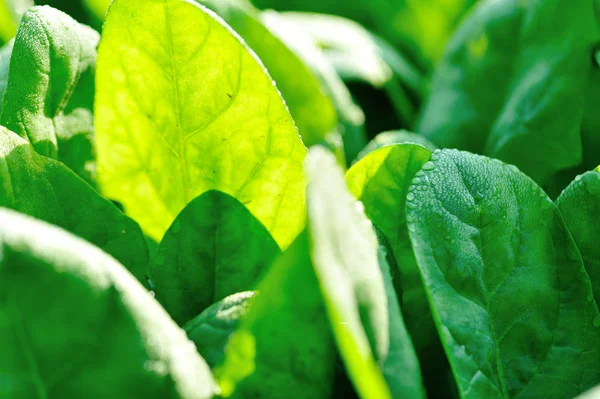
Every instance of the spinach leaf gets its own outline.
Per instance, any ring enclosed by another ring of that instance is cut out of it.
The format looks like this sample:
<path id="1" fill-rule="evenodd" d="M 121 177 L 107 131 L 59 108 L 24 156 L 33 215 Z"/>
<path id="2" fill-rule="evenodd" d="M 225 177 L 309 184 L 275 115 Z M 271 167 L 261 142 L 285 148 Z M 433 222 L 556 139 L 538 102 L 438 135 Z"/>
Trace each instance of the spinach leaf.
<path id="1" fill-rule="evenodd" d="M 98 57 L 96 114 L 97 118 L 98 177 L 102 192 L 123 204 L 126 212 L 139 222 L 145 232 L 153 239 L 160 240 L 175 217 L 190 201 L 207 190 L 218 189 L 243 202 L 257 219 L 266 226 L 280 246 L 286 247 L 304 227 L 304 182 L 302 164 L 306 151 L 290 116 L 273 82 L 257 58 L 224 22 L 202 6 L 183 0 L 114 0 L 108 13 Z"/>
<path id="2" fill-rule="evenodd" d="M 283 19 L 291 25 L 295 25 L 309 36 L 332 64 L 342 79 L 347 82 L 364 82 L 380 90 L 384 90 L 387 96 L 400 120 L 408 125 L 412 124 L 416 114 L 415 107 L 406 89 L 412 89 L 412 92 L 422 94 L 424 87 L 424 79 L 416 69 L 390 46 L 380 47 L 383 40 L 374 36 L 360 25 L 350 20 L 335 16 L 307 13 L 289 12 L 279 14 Z M 395 60 L 391 65 L 386 62 L 388 58 Z"/>
<path id="3" fill-rule="evenodd" d="M 501 0 L 480 2 L 453 37 L 433 79 L 431 95 L 423 111 L 421 121 L 416 129 L 441 148 L 459 148 L 497 158 L 517 166 L 541 185 L 545 185 L 556 172 L 579 165 L 582 161 L 581 133 L 585 94 L 591 78 L 593 48 L 600 38 L 595 0 L 580 1 L 575 8 L 569 0 Z"/>
<path id="4" fill-rule="evenodd" d="M 0 333 L 2 339 L 2 355 L 0 361 L 3 382 L 0 386 L 0 396 L 13 398 L 52 397 L 62 398 L 151 397 L 192 399 L 211 398 L 216 388 L 206 363 L 193 349 L 193 345 L 159 305 L 121 265 L 97 248 L 55 227 L 6 209 L 0 209 Z"/>
<path id="5" fill-rule="evenodd" d="M 261 8 L 273 8 L 279 10 L 286 10 L 307 11 L 337 15 L 354 20 L 388 40 L 396 47 L 410 50 L 414 57 L 421 61 L 425 66 L 429 66 L 437 61 L 441 55 L 447 40 L 464 14 L 476 0 L 455 0 L 451 1 L 443 0 L 381 0 L 377 1 L 349 0 L 342 3 L 336 0 L 255 0 L 255 4 Z"/>
<path id="6" fill-rule="evenodd" d="M 287 391 L 299 399 L 325 399 L 331 396 L 336 357 L 335 346 L 331 335 L 318 281 L 310 259 L 308 235 L 303 232 L 280 258 L 276 260 L 258 288 L 260 294 L 252 301 L 247 314 L 229 340 L 225 350 L 225 362 L 214 371 L 223 395 L 238 398 L 279 398 Z"/>
<path id="7" fill-rule="evenodd" d="M 35 152 L 29 143 L 14 133 L 0 126 L 0 206 L 13 209 L 61 227 L 91 242 L 113 256 L 128 268 L 131 273 L 144 282 L 148 264 L 148 252 L 143 234 L 137 224 L 119 211 L 114 205 L 102 197 L 91 187 L 60 162 L 41 156 Z"/>
<path id="8" fill-rule="evenodd" d="M 387 258 L 387 251 L 384 245 L 380 245 L 378 253 L 379 266 L 383 277 L 388 306 L 390 347 L 382 367 L 382 372 L 389 387 L 392 398 L 412 398 L 417 399 L 426 397 L 423 384 L 418 358 L 406 328 L 392 279 L 390 268 Z"/>
<path id="9" fill-rule="evenodd" d="M 418 144 L 426 148 L 430 151 L 434 151 L 437 147 L 423 136 L 419 134 L 410 132 L 405 130 L 397 130 L 393 131 L 389 131 L 380 133 L 373 138 L 358 155 L 356 162 L 357 162 L 372 152 L 382 147 L 395 144 L 410 143 Z"/>
<path id="10" fill-rule="evenodd" d="M 241 321 L 246 315 L 250 304 L 255 295 L 254 291 L 247 291 L 231 295 L 212 305 L 207 308 L 199 315 L 194 318 L 184 325 L 184 329 L 189 339 L 194 342 L 198 351 L 206 361 L 211 368 L 215 368 L 223 363 L 225 349 L 233 332 L 237 329 Z"/>
<path id="11" fill-rule="evenodd" d="M 161 242 L 156 256 L 152 258 L 149 273 L 157 298 L 177 323 L 183 324 L 207 308 L 211 304 L 237 292 L 253 289 L 266 268 L 281 251 L 265 227 L 236 199 L 222 192 L 210 190 L 206 192 L 188 204 L 175 220 Z"/>
<path id="12" fill-rule="evenodd" d="M 300 134 L 305 145 L 309 147 L 315 144 L 326 142 L 329 134 L 334 134 L 338 121 L 336 110 L 332 101 L 323 90 L 322 85 L 307 65 L 278 38 L 269 31 L 262 22 L 260 14 L 247 0 L 201 0 L 201 2 L 214 11 L 232 27 L 257 54 L 276 83 L 297 126 Z"/>
<path id="13" fill-rule="evenodd" d="M 303 61 L 309 66 L 322 85 L 324 90 L 332 100 L 337 110 L 339 125 L 338 129 L 341 135 L 347 163 L 351 162 L 367 142 L 366 135 L 364 128 L 365 116 L 362 110 L 355 103 L 350 92 L 337 73 L 335 69 L 305 31 L 300 28 L 289 23 L 281 14 L 271 11 L 261 13 L 261 19 L 271 32 L 277 37 Z"/>
<path id="14" fill-rule="evenodd" d="M 14 43 L 0 120 L 0 124 L 29 140 L 39 154 L 62 161 L 90 184 L 94 181 L 93 119 L 94 79 L 97 46 L 99 39 L 98 33 L 86 26 L 79 24 L 66 14 L 47 6 L 33 7 L 25 13 Z"/>
<path id="15" fill-rule="evenodd" d="M 585 268 L 590 278 L 596 303 L 600 303 L 600 249 L 597 241 L 600 236 L 600 225 L 596 222 L 600 216 L 600 173 L 596 171 L 591 171 L 579 176 L 564 190 L 556 201 L 557 205 L 574 240 L 581 254 Z"/>
<path id="16" fill-rule="evenodd" d="M 436 340 L 436 334 L 428 308 L 428 302 L 421 281 L 421 276 L 412 249 L 407 228 L 405 214 L 406 196 L 411 182 L 415 175 L 430 158 L 432 153 L 427 149 L 417 144 L 400 144 L 381 148 L 371 153 L 357 163 L 347 172 L 346 179 L 350 192 L 364 204 L 366 214 L 380 230 L 389 242 L 400 273 L 397 287 L 402 299 L 401 303 L 408 327 L 418 352 Z"/>
<path id="17" fill-rule="evenodd" d="M 592 288 L 579 252 L 556 206 L 535 183 L 516 168 L 488 158 L 454 150 L 443 150 L 434 152 L 432 158 L 416 176 L 407 197 L 407 217 L 411 240 L 427 291 L 435 321 L 463 398 L 518 398 L 535 397 L 558 398 L 573 397 L 596 383 L 600 377 L 600 358 L 597 353 L 600 342 L 600 315 L 592 294 Z"/>
<path id="18" fill-rule="evenodd" d="M 33 6 L 33 0 L 0 0 L 0 44 L 7 42 L 14 37 L 20 20 L 23 14 L 28 8 Z"/>

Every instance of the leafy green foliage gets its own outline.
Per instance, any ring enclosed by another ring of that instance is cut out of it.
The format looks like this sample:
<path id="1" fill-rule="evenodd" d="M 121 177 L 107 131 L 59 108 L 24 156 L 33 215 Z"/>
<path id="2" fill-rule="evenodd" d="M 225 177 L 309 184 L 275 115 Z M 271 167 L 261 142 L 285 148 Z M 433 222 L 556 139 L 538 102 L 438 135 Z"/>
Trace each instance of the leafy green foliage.
<path id="1" fill-rule="evenodd" d="M 572 397 L 595 384 L 600 376 L 600 363 L 597 351 L 600 340 L 600 313 L 592 295 L 590 281 L 579 252 L 556 206 L 534 182 L 515 168 L 487 158 L 453 150 L 444 150 L 433 154 L 432 160 L 418 173 L 407 197 L 407 217 L 413 245 L 431 303 L 435 320 L 455 375 L 461 396 L 465 398 Z"/>
<path id="2" fill-rule="evenodd" d="M 0 209 L 0 398 L 153 397 L 180 399 L 221 398 L 501 399 L 593 397 L 600 382 L 600 249 L 599 205 L 600 187 L 600 3 L 596 0 L 347 0 L 113 0 L 65 0 L 0 0 Z"/>
<path id="3" fill-rule="evenodd" d="M 177 323 L 184 324 L 213 303 L 237 292 L 253 289 L 266 268 L 280 251 L 278 246 L 264 226 L 248 211 L 246 207 L 234 198 L 218 191 L 207 191 L 188 204 L 175 220 L 166 233 L 151 263 L 149 274 L 157 298 Z"/>
<path id="4" fill-rule="evenodd" d="M 64 165 L 57 161 L 41 156 L 35 152 L 30 144 L 14 133 L 0 127 L 0 206 L 13 209 L 61 227 L 83 238 L 99 247 L 113 256 L 127 267 L 140 281 L 144 281 L 148 262 L 148 255 L 145 240 L 138 225 L 122 213 L 112 204 L 102 197 Z"/>
<path id="5" fill-rule="evenodd" d="M 79 24 L 67 15 L 47 6 L 32 8 L 25 13 L 17 35 L 11 57 L 6 89 L 2 103 L 1 124 L 30 141 L 39 154 L 60 160 L 89 182 L 94 181 L 93 129 L 94 76 L 96 57 L 96 49 L 100 36 L 89 27 Z"/>
<path id="6" fill-rule="evenodd" d="M 504 0 L 480 2 L 454 36 L 434 76 L 430 97 L 424 108 L 421 121 L 416 129 L 441 148 L 458 148 L 480 153 L 514 164 L 543 186 L 558 171 L 579 165 L 582 161 L 581 133 L 585 94 L 590 82 L 592 63 L 592 49 L 600 39 L 600 31 L 596 11 L 596 2 L 592 0 L 578 2 L 575 8 L 569 0 Z"/>
<path id="7" fill-rule="evenodd" d="M 0 395 L 11 398 L 54 397 L 80 397 L 99 398 L 129 396 L 196 399 L 211 398 L 216 388 L 205 361 L 190 348 L 191 343 L 155 300 L 150 297 L 140 284 L 113 259 L 91 245 L 57 228 L 4 209 L 0 209 L 0 335 L 2 339 L 2 354 L 0 361 L 3 382 L 0 388 Z"/>
<path id="8" fill-rule="evenodd" d="M 286 247 L 304 226 L 304 180 L 301 166 L 305 150 L 292 120 L 272 81 L 258 60 L 226 25 L 201 6 L 180 0 L 116 0 L 109 9 L 98 56 L 96 113 L 97 127 L 98 177 L 102 193 L 122 203 L 126 212 L 136 220 L 150 237 L 158 241 L 179 212 L 193 199 L 207 190 L 218 189 L 239 199 L 268 229 L 281 247 Z"/>

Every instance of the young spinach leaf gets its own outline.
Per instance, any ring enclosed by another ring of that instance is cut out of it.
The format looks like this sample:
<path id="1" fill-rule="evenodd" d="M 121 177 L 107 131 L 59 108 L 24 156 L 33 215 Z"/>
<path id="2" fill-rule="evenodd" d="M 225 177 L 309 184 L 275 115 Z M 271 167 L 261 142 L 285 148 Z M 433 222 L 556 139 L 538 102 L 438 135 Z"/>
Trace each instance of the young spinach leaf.
<path id="1" fill-rule="evenodd" d="M 0 206 L 13 209 L 59 226 L 99 247 L 119 260 L 139 281 L 145 281 L 148 264 L 148 251 L 144 237 L 138 225 L 122 213 L 111 203 L 102 197 L 91 187 L 60 162 L 41 156 L 35 152 L 29 143 L 14 133 L 0 126 Z"/>
<path id="2" fill-rule="evenodd" d="M 407 197 L 407 217 L 411 240 L 427 291 L 435 321 L 463 398 L 519 398 L 534 397 L 559 398 L 572 397 L 594 385 L 600 379 L 600 313 L 592 295 L 592 288 L 580 254 L 556 206 L 535 183 L 516 168 L 488 158 L 454 150 L 436 151 L 415 178 Z"/>
<path id="3" fill-rule="evenodd" d="M 98 56 L 96 109 L 99 183 L 105 195 L 122 203 L 127 213 L 139 222 L 145 232 L 155 240 L 160 240 L 175 217 L 190 201 L 207 190 L 218 189 L 237 198 L 266 226 L 280 246 L 286 247 L 304 227 L 304 182 L 302 164 L 306 151 L 290 116 L 273 82 L 257 58 L 222 20 L 200 5 L 184 0 L 115 0 L 109 9 Z"/>
<path id="4" fill-rule="evenodd" d="M 126 270 L 112 258 L 93 246 L 58 228 L 6 209 L 0 209 L 0 332 L 2 339 L 2 354 L 0 364 L 4 381 L 0 389 L 2 396 L 13 398 L 52 397 L 68 398 L 149 397 L 188 399 L 210 399 L 217 389 L 205 361 L 193 349 L 193 345 L 160 306 Z"/>
<path id="5" fill-rule="evenodd" d="M 404 130 L 399 130 L 395 131 L 391 131 L 383 132 L 375 136 L 373 140 L 371 140 L 359 154 L 355 162 L 357 162 L 372 152 L 382 147 L 390 145 L 406 143 L 413 143 L 418 144 L 426 148 L 430 151 L 433 152 L 437 147 L 423 136 L 422 135 Z"/>
<path id="6" fill-rule="evenodd" d="M 255 292 L 251 291 L 247 291 L 231 295 L 208 307 L 199 315 L 191 320 L 183 326 L 189 339 L 194 342 L 198 351 L 206 361 L 211 368 L 215 368 L 223 363 L 225 350 L 231 335 L 237 328 L 247 313 L 249 305 L 255 296 Z"/>
<path id="7" fill-rule="evenodd" d="M 266 268 L 281 251 L 267 230 L 250 212 L 244 205 L 234 198 L 222 192 L 212 190 L 204 193 L 189 203 L 174 221 L 161 242 L 156 256 L 152 258 L 149 273 L 157 298 L 174 320 L 180 324 L 186 323 L 215 302 L 237 292 L 253 289 Z"/>
<path id="8" fill-rule="evenodd" d="M 570 0 L 503 0 L 480 2 L 452 39 L 433 80 L 430 98 L 424 107 L 420 123 L 416 129 L 441 148 L 458 148 L 487 155 L 516 165 L 541 185 L 545 185 L 556 172 L 579 165 L 582 161 L 581 133 L 585 94 L 590 81 L 592 65 L 592 50 L 600 40 L 600 29 L 594 0 L 582 0 L 574 7 Z"/>
<path id="9" fill-rule="evenodd" d="M 64 13 L 47 6 L 30 8 L 24 15 L 15 40 L 11 58 L 7 84 L 3 100 L 0 124 L 29 140 L 39 154 L 62 161 L 90 184 L 94 181 L 93 116 L 95 62 L 99 35 L 89 27 L 80 24 Z"/>
<path id="10" fill-rule="evenodd" d="M 328 135 L 335 133 L 338 121 L 336 110 L 332 101 L 323 90 L 322 85 L 305 63 L 278 38 L 269 31 L 261 21 L 260 13 L 246 0 L 199 0 L 221 17 L 241 36 L 251 49 L 255 51 L 276 83 L 297 126 L 303 141 L 307 147 L 320 143 L 328 142 Z"/>
<path id="11" fill-rule="evenodd" d="M 584 265 L 591 281 L 596 303 L 600 303 L 600 248 L 597 241 L 600 236 L 600 226 L 597 222 L 600 216 L 600 171 L 590 171 L 579 176 L 564 190 L 556 201 L 557 205 L 574 240 L 581 254 Z"/>

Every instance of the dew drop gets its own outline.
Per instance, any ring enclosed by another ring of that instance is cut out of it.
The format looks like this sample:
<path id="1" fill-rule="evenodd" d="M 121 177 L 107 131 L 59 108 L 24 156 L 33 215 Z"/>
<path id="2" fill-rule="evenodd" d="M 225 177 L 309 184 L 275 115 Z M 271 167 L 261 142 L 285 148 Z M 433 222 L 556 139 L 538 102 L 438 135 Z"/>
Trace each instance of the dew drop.
<path id="1" fill-rule="evenodd" d="M 407 197 L 407 201 L 413 201 L 415 198 L 414 194 L 411 191 L 409 194 L 408 192 L 406 199 Z"/>
<path id="2" fill-rule="evenodd" d="M 154 291 L 149 291 L 149 295 L 151 298 L 155 298 L 156 295 Z"/>
<path id="3" fill-rule="evenodd" d="M 410 223 L 409 225 L 408 223 L 408 230 L 412 232 L 415 232 L 416 230 L 416 226 L 414 224 Z"/>
<path id="4" fill-rule="evenodd" d="M 587 300 L 588 302 L 592 302 L 593 300 L 593 296 L 592 294 L 588 294 L 587 296 Z"/>
<path id="5" fill-rule="evenodd" d="M 421 179 L 419 177 L 415 177 L 412 182 L 412 184 L 415 184 L 416 185 L 421 183 Z M 600 174 L 599 177 L 600 179 Z"/>
<path id="6" fill-rule="evenodd" d="M 429 161 L 422 166 L 422 169 L 427 171 L 435 168 L 435 164 L 433 162 Z"/>
<path id="7" fill-rule="evenodd" d="M 575 177 L 575 181 L 580 181 L 582 179 L 582 175 L 578 175 Z"/>

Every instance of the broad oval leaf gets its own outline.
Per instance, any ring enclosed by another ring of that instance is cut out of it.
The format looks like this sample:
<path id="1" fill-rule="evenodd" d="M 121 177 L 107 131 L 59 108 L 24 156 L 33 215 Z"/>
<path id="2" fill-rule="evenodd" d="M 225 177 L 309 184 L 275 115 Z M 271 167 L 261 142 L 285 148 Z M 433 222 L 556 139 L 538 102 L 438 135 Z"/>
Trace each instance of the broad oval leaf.
<path id="1" fill-rule="evenodd" d="M 217 189 L 232 195 L 241 202 L 266 226 L 280 246 L 286 247 L 304 226 L 304 182 L 302 163 L 306 151 L 290 116 L 273 82 L 259 61 L 232 30 L 210 11 L 187 0 L 115 0 L 109 10 L 98 55 L 96 115 L 97 120 L 98 176 L 102 192 L 123 204 L 126 212 L 139 222 L 146 233 L 156 240 L 160 239 L 177 214 L 193 199 L 207 190 Z"/>
<path id="2" fill-rule="evenodd" d="M 237 328 L 247 313 L 249 305 L 255 296 L 255 292 L 251 291 L 245 291 L 228 296 L 205 309 L 201 314 L 195 317 L 183 326 L 189 339 L 194 342 L 198 351 L 211 368 L 221 365 L 224 359 L 224 353 L 230 337 Z"/>
<path id="3" fill-rule="evenodd" d="M 600 219 L 600 171 L 590 171 L 579 176 L 564 190 L 556 201 L 558 207 L 572 236 L 580 252 L 587 272 L 591 281 L 596 303 L 600 303 L 600 248 L 597 243 L 600 238 L 600 224 L 596 222 Z"/>
<path id="4" fill-rule="evenodd" d="M 575 8 L 570 0 L 503 0 L 480 2 L 457 31 L 435 73 L 429 98 L 423 109 L 421 120 L 416 129 L 441 148 L 459 148 L 497 158 L 517 166 L 541 185 L 545 185 L 556 172 L 579 165 L 582 161 L 581 129 L 586 91 L 591 82 L 592 50 L 600 40 L 600 28 L 594 0 L 581 0 Z"/>
<path id="5" fill-rule="evenodd" d="M 120 264 L 97 248 L 55 227 L 6 209 L 0 209 L 0 335 L 2 339 L 2 354 L 0 361 L 3 377 L 2 396 L 13 398 L 52 397 L 70 398 L 75 397 L 97 398 L 116 397 L 153 397 L 187 399 L 210 399 L 217 389 L 205 361 L 193 349 L 193 345 L 160 306 Z"/>
<path id="6" fill-rule="evenodd" d="M 297 126 L 303 141 L 307 147 L 320 143 L 326 142 L 329 134 L 333 134 L 337 126 L 338 121 L 335 106 L 307 65 L 278 38 L 270 32 L 261 20 L 260 13 L 246 0 L 200 0 L 200 2 L 213 10 L 229 24 L 241 36 L 251 49 L 255 51 L 276 83 Z"/>
<path id="7" fill-rule="evenodd" d="M 488 158 L 454 150 L 442 150 L 434 153 L 431 159 L 416 176 L 407 198 L 407 216 L 412 243 L 427 290 L 435 320 L 463 398 L 528 398 L 532 397 L 561 398 L 573 397 L 595 384 L 600 378 L 600 315 L 592 294 L 591 284 L 576 246 L 556 206 L 536 184 L 516 168 Z"/>
<path id="8" fill-rule="evenodd" d="M 123 214 L 111 203 L 102 197 L 91 187 L 60 162 L 41 156 L 35 152 L 29 143 L 14 133 L 0 126 L 0 206 L 13 209 L 61 227 L 99 247 L 113 256 L 123 264 L 141 281 L 145 281 L 148 263 L 148 252 L 145 239 L 139 226 L 132 220 Z"/>
<path id="9" fill-rule="evenodd" d="M 95 63 L 99 34 L 92 29 L 78 23 L 66 14 L 47 6 L 32 7 L 25 13 L 14 43 L 6 89 L 2 103 L 0 124 L 29 140 L 38 153 L 61 161 L 90 183 L 94 181 L 93 115 Z"/>
<path id="10" fill-rule="evenodd" d="M 212 304 L 234 293 L 254 289 L 263 273 L 280 251 L 278 246 L 264 226 L 236 199 L 224 193 L 212 190 L 206 192 L 188 204 L 175 220 L 165 235 L 150 266 L 149 275 L 158 300 L 166 309 L 174 320 L 180 324 L 186 323 Z"/>

